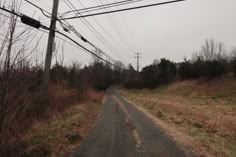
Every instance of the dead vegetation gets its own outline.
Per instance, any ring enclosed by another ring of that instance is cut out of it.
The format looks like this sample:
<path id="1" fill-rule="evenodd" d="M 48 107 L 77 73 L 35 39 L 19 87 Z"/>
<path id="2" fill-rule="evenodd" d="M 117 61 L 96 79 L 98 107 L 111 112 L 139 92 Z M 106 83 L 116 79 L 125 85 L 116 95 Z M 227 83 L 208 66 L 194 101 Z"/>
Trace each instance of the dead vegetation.
<path id="1" fill-rule="evenodd" d="M 11 81 L 11 85 L 7 85 L 9 92 L 7 96 L 2 98 L 7 99 L 4 104 L 0 104 L 6 106 L 3 111 L 3 107 L 1 110 L 5 114 L 1 114 L 1 128 L 2 128 L 0 137 L 1 141 L 0 149 L 1 156 L 7 156 L 11 157 L 20 156 L 25 157 L 30 156 L 37 157 L 53 155 L 53 151 L 61 153 L 67 150 L 73 145 L 78 144 L 86 135 L 88 131 L 92 126 L 101 107 L 101 102 L 104 96 L 103 92 L 98 92 L 91 89 L 85 90 L 80 90 L 70 87 L 66 82 L 62 82 L 59 84 L 51 84 L 49 92 L 50 97 L 47 99 L 41 96 L 41 92 L 34 89 L 30 91 L 28 88 L 22 88 L 26 86 L 21 80 L 19 85 L 13 84 L 18 82 Z M 59 144 L 63 144 L 64 145 L 59 148 Z"/>
<path id="2" fill-rule="evenodd" d="M 122 94 L 132 101 L 146 110 L 157 118 L 166 123 L 170 126 L 176 129 L 176 131 L 181 132 L 190 137 L 193 138 L 194 143 L 191 145 L 194 147 L 201 147 L 209 153 L 209 156 L 203 153 L 199 153 L 204 156 L 230 157 L 234 157 L 236 153 L 236 82 L 235 78 L 229 76 L 221 79 L 207 80 L 203 79 L 184 81 L 176 82 L 166 86 L 164 86 L 154 90 L 123 90 Z"/>
<path id="3" fill-rule="evenodd" d="M 66 109 L 62 112 L 54 113 L 54 116 L 51 115 L 51 117 L 54 117 L 49 120 L 45 120 L 35 121 L 34 120 L 32 128 L 28 130 L 28 132 L 22 139 L 25 145 L 25 149 L 20 156 L 28 157 L 55 156 L 63 156 L 67 152 L 71 151 L 79 146 L 84 140 L 92 128 L 98 115 L 101 108 L 101 102 L 103 98 L 103 94 L 92 91 L 86 91 L 89 97 L 89 101 L 74 102 L 65 104 L 63 106 L 67 105 Z M 84 96 L 87 94 L 83 94 Z M 49 113 L 52 114 L 52 112 Z"/>
<path id="4" fill-rule="evenodd" d="M 74 61 L 70 67 L 63 66 L 64 51 L 60 63 L 53 66 L 51 70 L 51 76 L 49 88 L 48 92 L 42 92 L 42 85 L 43 63 L 44 53 L 39 47 L 43 35 L 39 31 L 21 23 L 16 15 L 5 12 L 0 10 L 0 67 L 0 157 L 32 156 L 47 156 L 55 149 L 53 144 L 45 140 L 47 139 L 46 134 L 37 140 L 37 144 L 30 143 L 30 139 L 24 138 L 33 135 L 38 135 L 39 128 L 50 127 L 42 124 L 55 120 L 64 120 L 60 116 L 67 110 L 74 106 L 84 106 L 82 109 L 74 109 L 79 113 L 85 113 L 91 116 L 97 111 L 95 107 L 91 107 L 91 112 L 89 107 L 85 105 L 98 106 L 92 104 L 101 104 L 101 100 L 103 96 L 102 92 L 98 92 L 94 91 L 94 85 L 91 80 L 96 80 L 101 73 L 101 68 L 96 70 L 100 72 L 96 75 L 92 75 L 94 72 L 87 68 L 82 69 L 79 64 L 77 65 Z M 23 0 L 13 0 L 11 1 L 1 1 L 0 4 L 8 9 L 16 12 L 20 12 Z M 72 144 L 84 136 L 76 133 L 74 134 L 65 135 Z M 81 122 L 81 128 L 89 128 L 89 125 Z M 35 127 L 36 123 L 41 124 L 40 127 Z M 54 132 L 48 132 L 49 137 Z M 103 69 L 106 66 L 100 63 Z M 55 57 L 57 52 L 52 55 Z M 32 154 L 29 152 L 38 152 Z M 86 114 L 85 118 L 89 118 Z M 91 69 L 94 67 L 90 66 Z"/>

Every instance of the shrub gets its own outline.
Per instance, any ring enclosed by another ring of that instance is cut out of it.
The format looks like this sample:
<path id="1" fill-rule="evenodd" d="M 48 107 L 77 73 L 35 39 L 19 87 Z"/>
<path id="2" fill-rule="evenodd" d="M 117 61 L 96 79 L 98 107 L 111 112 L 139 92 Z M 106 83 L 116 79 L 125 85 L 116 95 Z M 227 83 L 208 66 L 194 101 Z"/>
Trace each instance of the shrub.
<path id="1" fill-rule="evenodd" d="M 185 61 L 185 62 L 180 63 L 178 70 L 178 75 L 183 79 L 188 79 L 193 77 L 192 66 L 192 65 L 189 61 Z"/>
<path id="2" fill-rule="evenodd" d="M 180 65 L 178 71 L 179 76 L 184 79 L 194 78 L 205 77 L 217 77 L 222 75 L 227 72 L 227 62 L 225 61 L 216 61 L 218 60 L 210 61 L 206 61 L 198 60 L 192 63 L 191 63 L 188 61 L 187 61 L 180 63 Z"/>
<path id="3" fill-rule="evenodd" d="M 144 86 L 148 88 L 154 88 L 158 86 L 160 82 L 160 71 L 158 67 L 158 65 L 152 65 L 144 67 L 141 73 L 141 75 L 143 82 Z"/>
<path id="4" fill-rule="evenodd" d="M 160 70 L 160 78 L 162 83 L 167 83 L 174 80 L 176 76 L 177 70 L 177 69 L 174 63 L 167 59 L 163 58 L 162 58 L 159 64 L 158 65 L 158 66 Z"/>
<path id="5" fill-rule="evenodd" d="M 140 80 L 134 79 L 136 80 L 128 80 L 123 83 L 123 85 L 125 88 L 134 89 L 141 89 L 145 87 L 144 84 L 145 83 L 141 80 Z"/>
<path id="6" fill-rule="evenodd" d="M 233 71 L 236 78 L 236 59 L 234 59 L 233 64 Z"/>

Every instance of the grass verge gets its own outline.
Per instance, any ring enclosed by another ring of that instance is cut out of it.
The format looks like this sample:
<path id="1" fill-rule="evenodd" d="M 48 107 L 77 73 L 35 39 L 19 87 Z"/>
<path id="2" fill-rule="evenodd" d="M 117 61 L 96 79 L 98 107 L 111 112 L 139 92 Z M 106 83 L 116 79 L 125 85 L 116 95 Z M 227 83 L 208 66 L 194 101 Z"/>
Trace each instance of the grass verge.
<path id="1" fill-rule="evenodd" d="M 163 122 L 176 131 L 181 133 L 185 136 L 191 138 L 193 143 L 190 143 L 194 151 L 201 156 L 230 157 L 236 157 L 236 84 L 236 80 L 233 78 L 225 78 L 223 79 L 218 79 L 209 81 L 203 80 L 186 81 L 178 82 L 153 90 L 144 89 L 142 90 L 121 90 L 121 94 L 159 120 Z M 202 149 L 203 151 L 198 151 Z"/>
<path id="2" fill-rule="evenodd" d="M 65 153 L 72 151 L 76 148 L 78 148 L 87 136 L 93 127 L 100 111 L 102 106 L 102 102 L 103 94 L 92 91 L 87 91 L 89 92 L 85 94 L 90 98 L 81 102 L 75 103 L 72 105 L 67 104 L 69 107 L 63 109 L 63 111 L 49 117 L 53 117 L 53 118 L 41 120 L 34 121 L 32 128 L 28 132 L 28 133 L 24 135 L 22 139 L 26 149 L 20 156 L 25 157 L 57 157 L 64 156 Z"/>

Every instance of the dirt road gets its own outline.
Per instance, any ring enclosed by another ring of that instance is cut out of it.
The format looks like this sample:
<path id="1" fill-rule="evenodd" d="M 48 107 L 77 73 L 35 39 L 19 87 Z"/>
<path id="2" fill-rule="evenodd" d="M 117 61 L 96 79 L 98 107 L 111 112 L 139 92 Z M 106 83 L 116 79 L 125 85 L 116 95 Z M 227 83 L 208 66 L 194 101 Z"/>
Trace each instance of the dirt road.
<path id="1" fill-rule="evenodd" d="M 80 149 L 75 152 L 71 154 L 67 155 L 67 157 L 188 157 L 182 149 L 181 149 L 168 137 L 148 118 L 141 112 L 127 102 L 118 94 L 113 92 L 113 90 L 109 90 L 107 93 L 107 97 L 101 114 L 92 133 L 85 143 L 81 147 Z"/>

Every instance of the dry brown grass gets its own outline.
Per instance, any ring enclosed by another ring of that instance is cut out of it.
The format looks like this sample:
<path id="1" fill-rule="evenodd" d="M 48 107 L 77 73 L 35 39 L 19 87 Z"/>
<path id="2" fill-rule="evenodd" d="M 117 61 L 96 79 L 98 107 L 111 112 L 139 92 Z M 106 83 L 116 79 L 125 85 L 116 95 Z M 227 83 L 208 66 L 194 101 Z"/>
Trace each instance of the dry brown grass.
<path id="1" fill-rule="evenodd" d="M 51 84 L 49 92 L 49 99 L 45 99 L 41 97 L 40 92 L 27 92 L 28 96 L 24 101 L 28 100 L 24 112 L 21 113 L 18 119 L 15 119 L 14 123 L 9 124 L 14 130 L 10 131 L 6 130 L 5 135 L 7 143 L 3 144 L 5 149 L 0 151 L 3 152 L 0 156 L 19 156 L 26 157 L 59 156 L 65 152 L 76 146 L 83 140 L 94 123 L 97 115 L 101 107 L 101 102 L 104 97 L 104 93 L 89 89 L 85 91 L 79 91 L 70 87 L 65 83 L 58 84 Z M 16 99 L 12 99 L 13 102 L 17 103 Z"/>
<path id="2" fill-rule="evenodd" d="M 200 79 L 200 80 L 176 82 L 168 86 L 153 90 L 123 90 L 121 93 L 136 104 L 145 109 L 150 113 L 170 126 L 190 137 L 194 140 L 195 144 L 192 145 L 195 146 L 201 147 L 208 151 L 210 155 L 201 154 L 207 156 L 216 156 L 221 157 L 225 156 L 232 157 L 236 156 L 236 78 L 228 77 L 222 79 L 208 80 Z"/>
<path id="3" fill-rule="evenodd" d="M 25 144 L 25 150 L 21 156 L 27 157 L 35 156 L 33 157 L 50 156 L 63 156 L 65 152 L 71 151 L 72 150 L 80 145 L 88 134 L 93 126 L 101 108 L 102 101 L 104 97 L 104 93 L 91 90 L 86 91 L 78 93 L 78 91 L 68 88 L 64 86 L 56 86 L 51 92 L 51 97 L 49 110 L 46 111 L 50 114 L 47 119 L 39 120 L 34 121 L 31 129 L 29 129 L 27 134 L 24 135 L 22 139 Z"/>
<path id="4" fill-rule="evenodd" d="M 28 134 L 24 136 L 24 140 L 27 144 L 27 148 L 23 155 L 28 156 L 33 156 L 37 157 L 44 156 L 63 156 L 67 152 L 69 152 L 78 147 L 84 140 L 94 125 L 97 117 L 101 108 L 101 104 L 90 101 L 86 102 L 88 103 L 78 104 L 73 106 L 68 109 L 64 113 L 59 115 L 51 120 L 46 122 L 38 121 L 34 122 L 33 127 Z"/>

